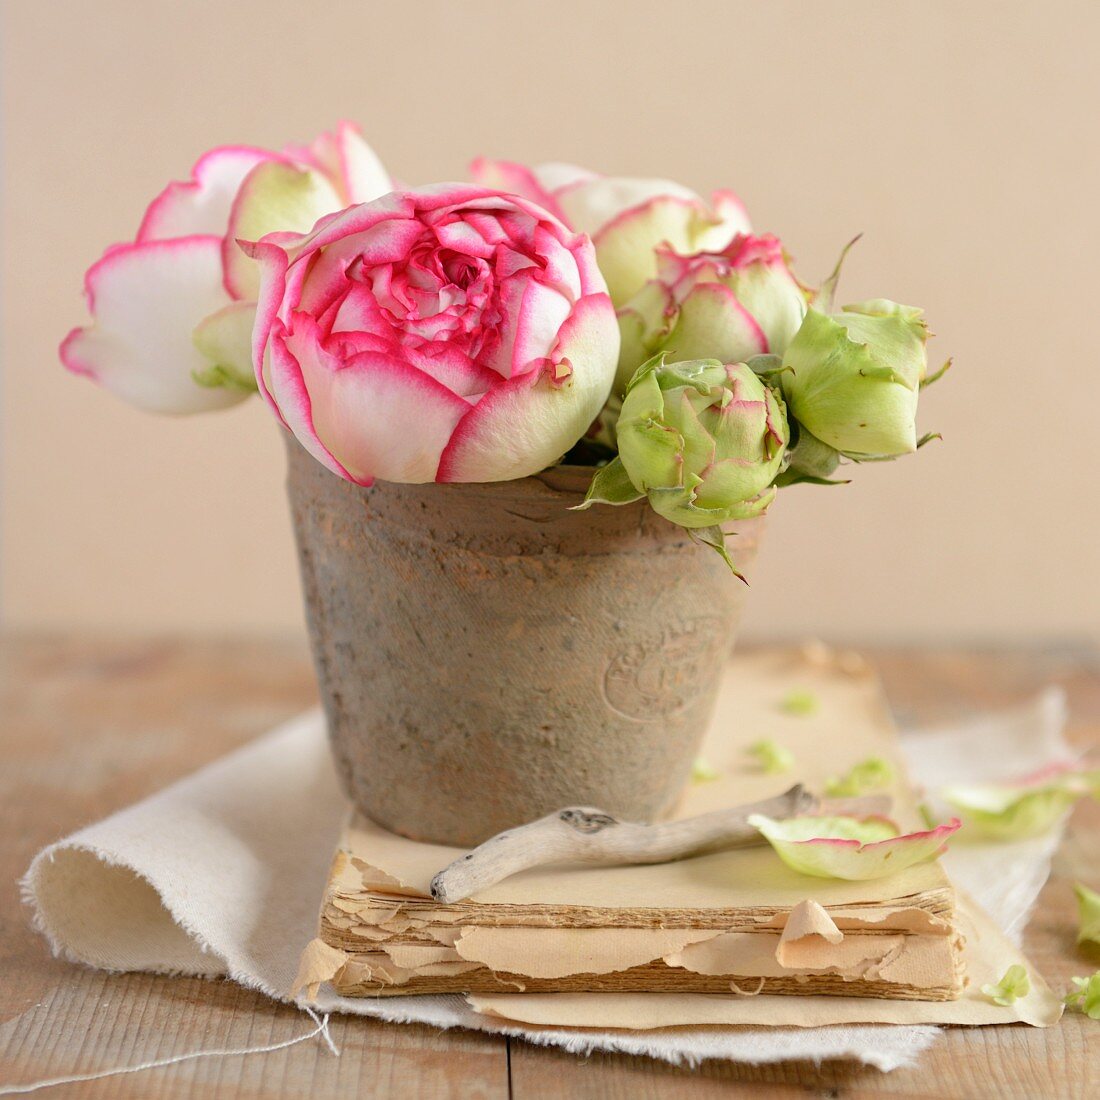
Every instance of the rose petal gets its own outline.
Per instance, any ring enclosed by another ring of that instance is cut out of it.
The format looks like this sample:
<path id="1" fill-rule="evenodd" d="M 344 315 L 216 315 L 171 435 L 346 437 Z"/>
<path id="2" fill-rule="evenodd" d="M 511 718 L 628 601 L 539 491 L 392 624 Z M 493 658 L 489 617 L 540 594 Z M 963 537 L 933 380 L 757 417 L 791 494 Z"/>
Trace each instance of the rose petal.
<path id="1" fill-rule="evenodd" d="M 934 829 L 902 835 L 895 824 L 885 817 L 826 817 L 804 816 L 779 821 L 755 813 L 748 818 L 748 823 L 760 830 L 786 865 L 800 873 L 813 876 L 857 881 L 883 877 L 938 856 L 944 848 L 944 841 L 958 830 L 960 822 L 957 818 Z"/>
<path id="2" fill-rule="evenodd" d="M 1053 828 L 1080 797 L 1088 795 L 1100 799 L 1100 770 L 1074 764 L 1058 764 L 1014 783 L 959 785 L 941 790 L 940 797 L 963 817 L 967 834 L 1000 840 L 1021 839 L 1041 835 Z"/>
<path id="3" fill-rule="evenodd" d="M 767 338 L 752 314 L 744 307 L 732 291 L 717 283 L 700 283 L 687 296 L 681 305 L 676 323 L 663 345 L 674 362 L 703 358 L 713 358 L 725 363 L 741 363 L 756 355 L 766 352 L 768 347 Z"/>
<path id="4" fill-rule="evenodd" d="M 260 276 L 257 263 L 240 249 L 237 240 L 257 241 L 267 234 L 277 231 L 299 234 L 308 232 L 323 215 L 339 210 L 343 204 L 331 184 L 318 172 L 299 168 L 285 161 L 271 159 L 255 166 L 243 180 L 230 211 L 227 234 L 222 247 L 226 290 L 235 299 L 255 300 L 259 293 Z"/>
<path id="5" fill-rule="evenodd" d="M 309 146 L 291 145 L 284 147 L 284 156 L 291 158 L 299 164 L 322 172 L 341 196 L 338 208 L 357 203 L 369 202 L 393 190 L 392 180 L 377 155 L 364 139 L 358 125 L 341 119 L 333 132 L 322 132 Z"/>
<path id="6" fill-rule="evenodd" d="M 599 174 L 572 164 L 561 162 L 548 162 L 534 167 L 533 173 L 540 186 L 554 194 L 559 195 L 580 185 L 600 178 Z"/>
<path id="7" fill-rule="evenodd" d="M 599 267 L 606 281 L 613 301 L 618 305 L 623 304 L 657 273 L 656 247 L 664 242 L 680 252 L 694 251 L 694 240 L 706 211 L 701 206 L 688 200 L 663 196 L 628 210 L 602 227 L 593 237 Z"/>
<path id="8" fill-rule="evenodd" d="M 431 344 L 420 347 L 399 344 L 393 339 L 372 332 L 358 331 L 353 332 L 333 331 L 324 345 L 339 358 L 346 360 L 359 353 L 369 351 L 405 359 L 411 364 L 472 404 L 494 385 L 499 383 L 500 377 L 494 370 L 473 362 L 456 346 L 445 344 Z"/>
<path id="9" fill-rule="evenodd" d="M 196 326 L 193 332 L 193 341 L 206 360 L 226 376 L 231 383 L 244 390 L 255 390 L 257 385 L 251 359 L 251 339 L 255 321 L 256 307 L 254 302 L 235 301 L 207 317 Z"/>
<path id="10" fill-rule="evenodd" d="M 437 481 L 481 482 L 519 478 L 537 473 L 561 457 L 564 440 L 574 441 L 582 436 L 606 401 L 618 352 L 618 329 L 611 301 L 603 294 L 582 298 L 562 327 L 550 360 L 572 365 L 572 373 L 560 385 L 551 380 L 549 370 L 532 371 L 497 385 L 462 419 L 443 453 L 437 475 Z"/>
<path id="11" fill-rule="evenodd" d="M 268 371 L 271 357 L 268 349 L 287 288 L 288 254 L 284 245 L 269 237 L 265 240 L 243 246 L 247 254 L 259 263 L 261 279 L 252 338 L 252 360 L 260 393 L 268 404 L 285 423 L 285 418 L 268 385 Z"/>
<path id="12" fill-rule="evenodd" d="M 220 236 L 225 233 L 233 201 L 242 181 L 255 166 L 274 155 L 264 150 L 246 146 L 222 146 L 209 151 L 201 157 L 192 170 L 191 178 L 187 181 L 172 182 L 155 198 L 146 211 L 136 238 L 138 242 L 186 236 L 214 234 Z"/>
<path id="13" fill-rule="evenodd" d="M 739 234 L 751 234 L 752 226 L 746 209 L 740 198 L 731 191 L 721 190 L 713 193 L 711 205 L 714 217 L 713 223 L 701 231 L 696 241 L 696 250 L 701 251 L 721 251 Z"/>
<path id="14" fill-rule="evenodd" d="M 398 482 L 429 482 L 435 478 L 441 454 L 457 424 L 470 408 L 468 403 L 434 379 L 397 357 L 368 351 L 341 362 L 323 352 L 317 330 L 303 317 L 295 319 L 299 327 L 285 338 L 285 347 L 298 364 L 310 402 L 312 427 L 323 446 L 354 479 L 364 484 L 375 478 Z"/>
<path id="15" fill-rule="evenodd" d="M 556 341 L 561 328 L 571 312 L 571 303 L 556 290 L 534 279 L 523 280 L 514 277 L 512 285 L 522 285 L 523 289 L 514 324 L 514 341 L 511 351 L 510 369 L 504 376 L 513 377 L 529 370 L 534 361 L 547 358 Z"/>
<path id="16" fill-rule="evenodd" d="M 623 214 L 649 204 L 658 199 L 669 199 L 698 210 L 705 209 L 702 198 L 689 188 L 673 181 L 653 178 L 597 177 L 570 188 L 559 199 L 570 226 L 593 237 L 609 223 Z"/>
<path id="17" fill-rule="evenodd" d="M 521 164 L 478 157 L 470 164 L 470 171 L 474 180 L 484 187 L 523 197 L 536 203 L 561 221 L 566 219 L 550 188 L 540 182 L 534 171 Z"/>
<path id="18" fill-rule="evenodd" d="M 765 352 L 782 355 L 798 330 L 806 313 L 806 302 L 802 291 L 784 263 L 780 262 L 754 262 L 739 270 L 731 281 L 738 299 L 753 318 L 765 337 Z"/>
<path id="19" fill-rule="evenodd" d="M 247 395 L 241 391 L 203 387 L 196 383 L 193 375 L 211 365 L 192 341 L 193 331 L 204 319 L 230 303 L 221 282 L 221 237 L 204 235 L 115 246 L 86 275 L 87 294 L 94 324 L 71 332 L 60 348 L 62 361 L 69 369 L 89 376 L 122 398 L 148 411 L 177 414 L 208 411 L 237 403 Z"/>
<path id="20" fill-rule="evenodd" d="M 372 147 L 365 140 L 357 125 L 341 120 L 337 125 L 334 143 L 345 204 L 369 202 L 393 190 L 392 180 Z"/>

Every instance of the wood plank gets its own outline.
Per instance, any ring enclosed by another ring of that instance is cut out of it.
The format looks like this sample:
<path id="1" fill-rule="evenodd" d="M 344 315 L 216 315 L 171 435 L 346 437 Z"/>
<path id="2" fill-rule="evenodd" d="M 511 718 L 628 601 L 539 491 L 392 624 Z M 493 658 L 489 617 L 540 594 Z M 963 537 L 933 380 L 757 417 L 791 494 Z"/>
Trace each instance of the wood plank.
<path id="1" fill-rule="evenodd" d="M 19 902 L 15 881 L 40 846 L 134 801 L 238 746 L 314 702 L 315 690 L 306 652 L 300 644 L 113 639 L 68 640 L 44 637 L 0 641 L 0 711 L 4 716 L 4 766 L 0 779 L 0 964 L 0 1083 L 10 1084 L 129 1065 L 197 1050 L 229 1049 L 277 1043 L 308 1032 L 314 1026 L 300 1011 L 229 983 L 138 974 L 108 975 L 52 958 Z M 506 1042 L 499 1037 L 342 1017 L 331 1021 L 331 1033 L 343 1056 L 335 1059 L 318 1039 L 269 1054 L 207 1059 L 45 1091 L 42 1095 L 111 1100 L 239 1096 L 259 1098 L 414 1097 L 504 1097 L 508 1091 Z"/>
<path id="2" fill-rule="evenodd" d="M 844 1062 L 815 1065 L 791 1062 L 757 1068 L 713 1061 L 695 1069 L 676 1068 L 640 1058 L 595 1054 L 582 1061 L 553 1049 L 511 1042 L 512 1094 L 521 1100 L 557 1097 L 644 1098 L 674 1096 L 679 1100 L 719 1096 L 786 1097 L 815 1092 L 832 1097 L 958 1097 L 997 1100 L 1096 1096 L 1100 1091 L 1100 1064 L 1085 1046 L 1100 1041 L 1096 1022 L 1072 1012 L 1055 1028 L 1040 1030 L 1019 1026 L 948 1030 L 914 1067 L 886 1073 Z M 1025 700 L 1047 683 L 1061 683 L 1068 692 L 1071 712 L 1069 735 L 1076 745 L 1100 745 L 1100 661 L 1094 651 L 1070 648 L 1050 651 L 866 651 L 880 670 L 895 711 L 904 725 L 940 721 Z M 1080 880 L 1100 885 L 1100 806 L 1090 802 L 1077 807 L 1027 932 L 1024 946 L 1040 973 L 1056 988 L 1067 986 L 1070 975 L 1088 973 L 1100 967 L 1100 952 L 1075 947 L 1076 910 L 1071 883 Z"/>
<path id="3" fill-rule="evenodd" d="M 0 1083 L 137 1062 L 186 1051 L 284 1041 L 309 1030 L 299 1012 L 228 983 L 138 975 L 106 975 L 52 959 L 18 902 L 14 881 L 39 846 L 165 785 L 307 706 L 316 698 L 305 652 L 298 644 L 248 640 L 226 642 L 41 637 L 0 642 L 0 690 L 6 766 L 0 778 L 0 945 L 4 982 L 0 1003 Z M 503 1040 L 488 1035 L 334 1018 L 331 1030 L 344 1055 L 335 1060 L 317 1040 L 268 1055 L 199 1061 L 44 1093 L 77 1097 L 172 1097 L 487 1096 L 561 1096 L 785 1096 L 817 1091 L 836 1096 L 1074 1097 L 1098 1093 L 1100 1081 L 1084 1047 L 1097 1025 L 1075 1014 L 1046 1032 L 1014 1027 L 948 1032 L 914 1069 L 885 1074 L 841 1062 L 819 1068 L 796 1063 L 756 1068 L 713 1063 L 690 1072 L 647 1060 L 597 1054 L 586 1059 L 512 1040 L 510 1083 Z M 902 722 L 938 720 L 1021 700 L 1047 681 L 1064 682 L 1071 697 L 1071 736 L 1079 743 L 1100 743 L 1100 664 L 1094 652 L 1068 649 L 1042 652 L 881 651 L 873 654 Z M 1100 966 L 1100 957 L 1075 948 L 1072 880 L 1100 881 L 1100 808 L 1079 807 L 1027 935 L 1026 947 L 1044 976 L 1055 985 Z"/>

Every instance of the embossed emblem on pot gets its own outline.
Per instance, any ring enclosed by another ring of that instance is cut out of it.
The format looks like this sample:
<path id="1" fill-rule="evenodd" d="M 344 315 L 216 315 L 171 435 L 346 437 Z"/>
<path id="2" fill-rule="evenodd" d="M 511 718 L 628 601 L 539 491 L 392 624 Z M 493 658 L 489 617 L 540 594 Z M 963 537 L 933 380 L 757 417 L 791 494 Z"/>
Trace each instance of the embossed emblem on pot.
<path id="1" fill-rule="evenodd" d="M 725 655 L 719 651 L 727 636 L 728 624 L 720 617 L 702 616 L 668 626 L 645 641 L 632 645 L 611 659 L 604 676 L 604 695 L 609 705 L 620 714 L 640 721 L 654 721 L 672 716 L 686 709 L 709 686 L 713 664 Z"/>

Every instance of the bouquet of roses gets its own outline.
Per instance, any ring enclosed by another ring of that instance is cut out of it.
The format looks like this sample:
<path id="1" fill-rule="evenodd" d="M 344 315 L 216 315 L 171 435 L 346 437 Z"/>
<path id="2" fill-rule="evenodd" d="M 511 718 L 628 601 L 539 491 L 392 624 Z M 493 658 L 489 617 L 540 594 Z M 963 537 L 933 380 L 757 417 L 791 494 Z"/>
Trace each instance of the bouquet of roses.
<path id="1" fill-rule="evenodd" d="M 725 555 L 722 524 L 763 514 L 780 487 L 800 482 L 833 484 L 840 464 L 893 458 L 919 448 L 915 422 L 919 390 L 943 373 L 927 374 L 922 310 L 883 299 L 834 306 L 838 269 L 815 291 L 800 283 L 778 238 L 754 233 L 742 203 L 728 191 L 707 202 L 684 186 L 662 179 L 608 178 L 562 163 L 529 168 L 479 159 L 472 166 L 473 182 L 397 187 L 357 129 L 345 122 L 309 145 L 276 152 L 242 146 L 218 147 L 200 158 L 187 181 L 170 183 L 149 205 L 133 242 L 114 245 L 87 272 L 84 288 L 93 323 L 71 332 L 60 347 L 63 363 L 140 407 L 163 413 L 192 413 L 229 406 L 257 392 L 315 459 L 351 482 L 486 482 L 523 478 L 563 460 L 597 467 L 584 507 L 641 501 Z"/>

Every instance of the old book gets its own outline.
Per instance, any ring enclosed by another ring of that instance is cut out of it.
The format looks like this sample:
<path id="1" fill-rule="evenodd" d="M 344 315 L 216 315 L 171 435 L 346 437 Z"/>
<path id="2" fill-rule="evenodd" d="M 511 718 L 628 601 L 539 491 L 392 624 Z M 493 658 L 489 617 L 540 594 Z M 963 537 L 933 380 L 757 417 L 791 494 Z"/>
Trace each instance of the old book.
<path id="1" fill-rule="evenodd" d="M 558 866 L 530 869 L 464 901 L 442 905 L 427 893 L 432 876 L 462 852 L 399 838 L 363 818 L 352 818 L 341 838 L 321 907 L 319 934 L 304 953 L 299 986 L 330 981 L 338 992 L 350 996 L 451 992 L 645 991 L 666 992 L 827 994 L 944 1001 L 958 997 L 964 978 L 954 891 L 937 862 L 919 864 L 887 878 L 863 882 L 811 878 L 792 871 L 766 846 L 736 849 L 660 865 L 615 867 Z M 731 667 L 703 753 L 720 778 L 688 789 L 675 816 L 689 816 L 770 796 L 797 780 L 820 791 L 828 778 L 873 755 L 894 762 L 891 815 L 904 829 L 921 827 L 889 714 L 874 675 L 854 658 L 813 650 L 741 657 Z M 771 737 L 793 752 L 795 764 L 786 775 L 763 775 L 744 751 L 760 737 Z M 811 714 L 790 714 L 782 703 L 794 689 L 811 694 L 817 705 Z"/>

